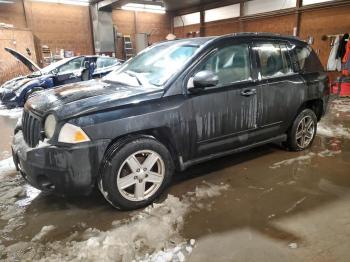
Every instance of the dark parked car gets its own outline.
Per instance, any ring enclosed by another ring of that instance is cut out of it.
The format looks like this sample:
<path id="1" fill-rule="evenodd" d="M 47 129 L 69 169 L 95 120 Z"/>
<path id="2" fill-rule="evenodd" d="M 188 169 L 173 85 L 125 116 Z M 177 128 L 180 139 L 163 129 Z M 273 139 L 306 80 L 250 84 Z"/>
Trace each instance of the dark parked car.
<path id="1" fill-rule="evenodd" d="M 14 50 L 9 48 L 4 48 L 7 51 L 24 64 L 33 74 L 13 79 L 3 84 L 0 88 L 0 99 L 1 103 L 8 107 L 12 107 L 23 106 L 29 97 L 33 93 L 65 84 L 88 80 L 94 78 L 102 77 L 103 76 L 118 68 L 123 62 L 115 58 L 100 56 L 81 56 L 63 59 L 48 66 L 42 69 L 38 67 L 35 63 L 23 55 Z"/>
<path id="2" fill-rule="evenodd" d="M 303 150 L 311 145 L 314 139 L 318 121 L 324 115 L 328 101 L 328 79 L 316 55 L 306 43 L 295 38 L 264 34 L 250 34 L 246 33 L 219 37 L 197 38 L 160 43 L 147 49 L 117 70 L 101 80 L 64 86 L 53 90 L 49 90 L 31 98 L 26 104 L 21 125 L 17 126 L 12 147 L 15 164 L 25 179 L 35 187 L 45 191 L 63 195 L 74 193 L 87 194 L 97 185 L 108 202 L 119 209 L 136 209 L 151 203 L 168 185 L 175 170 L 181 170 L 198 163 L 273 142 L 283 142 L 291 151 Z"/>

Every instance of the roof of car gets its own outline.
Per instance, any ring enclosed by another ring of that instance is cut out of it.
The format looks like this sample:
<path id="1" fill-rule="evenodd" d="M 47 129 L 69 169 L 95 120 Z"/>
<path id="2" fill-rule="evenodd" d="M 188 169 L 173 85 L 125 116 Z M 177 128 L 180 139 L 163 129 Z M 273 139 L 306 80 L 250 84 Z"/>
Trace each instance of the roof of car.
<path id="1" fill-rule="evenodd" d="M 296 37 L 271 33 L 246 32 L 242 32 L 238 33 L 229 34 L 221 36 L 201 37 L 194 38 L 178 39 L 173 41 L 183 41 L 190 42 L 193 44 L 201 45 L 205 44 L 210 41 L 220 40 L 220 39 L 241 37 L 256 38 L 274 39 L 281 40 L 285 40 L 294 42 L 298 42 L 303 44 L 307 43 L 306 42 Z"/>

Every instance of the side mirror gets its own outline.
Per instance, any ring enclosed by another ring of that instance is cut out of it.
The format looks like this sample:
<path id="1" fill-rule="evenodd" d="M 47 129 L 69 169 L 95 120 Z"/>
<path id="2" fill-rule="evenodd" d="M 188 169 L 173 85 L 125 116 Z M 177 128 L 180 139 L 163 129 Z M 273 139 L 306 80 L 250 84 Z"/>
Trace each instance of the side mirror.
<path id="1" fill-rule="evenodd" d="M 219 82 L 218 76 L 213 72 L 208 70 L 204 70 L 197 73 L 196 74 L 193 78 L 193 88 L 201 88 L 212 87 L 216 86 Z"/>

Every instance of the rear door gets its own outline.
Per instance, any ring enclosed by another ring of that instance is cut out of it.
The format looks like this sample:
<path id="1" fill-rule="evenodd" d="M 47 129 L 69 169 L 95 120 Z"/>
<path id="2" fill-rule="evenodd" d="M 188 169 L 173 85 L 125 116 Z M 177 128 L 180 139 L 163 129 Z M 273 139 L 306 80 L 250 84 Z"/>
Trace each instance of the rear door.
<path id="1" fill-rule="evenodd" d="M 215 73 L 219 77 L 219 82 L 217 86 L 201 90 L 197 93 L 190 93 L 190 97 L 193 107 L 197 138 L 197 157 L 209 154 L 243 146 L 249 143 L 249 133 L 256 129 L 256 115 L 257 109 L 256 88 L 256 84 L 252 76 L 253 71 L 251 61 L 250 42 L 237 42 L 233 41 L 230 43 L 225 43 L 212 51 L 200 64 L 193 73 L 192 76 L 200 71 L 209 70 Z"/>
<path id="2" fill-rule="evenodd" d="M 257 58 L 258 68 L 258 77 L 260 85 L 257 91 L 258 95 L 258 100 L 257 123 L 260 130 L 257 139 L 263 140 L 286 132 L 295 116 L 305 96 L 306 88 L 304 81 L 296 71 L 293 66 L 289 51 L 291 47 L 288 42 L 274 41 L 262 41 L 255 41 L 254 49 Z"/>

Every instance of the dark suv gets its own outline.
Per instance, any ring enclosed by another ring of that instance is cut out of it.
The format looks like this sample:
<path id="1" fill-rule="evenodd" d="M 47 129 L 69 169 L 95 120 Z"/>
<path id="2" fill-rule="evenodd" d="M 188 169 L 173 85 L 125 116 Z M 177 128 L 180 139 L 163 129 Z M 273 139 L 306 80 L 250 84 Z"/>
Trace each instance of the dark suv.
<path id="1" fill-rule="evenodd" d="M 95 80 L 69 85 L 39 93 L 26 103 L 21 124 L 16 127 L 12 148 L 15 164 L 25 179 L 32 185 L 42 190 L 62 195 L 71 194 L 87 194 L 97 185 L 108 202 L 119 209 L 136 209 L 151 203 L 168 185 L 175 170 L 181 170 L 198 163 L 273 142 L 283 142 L 290 150 L 297 151 L 310 147 L 314 139 L 318 121 L 324 115 L 328 100 L 328 79 L 316 55 L 306 43 L 295 38 L 268 34 L 246 33 L 223 36 L 178 40 L 157 44 L 147 49 L 101 80 Z"/>

